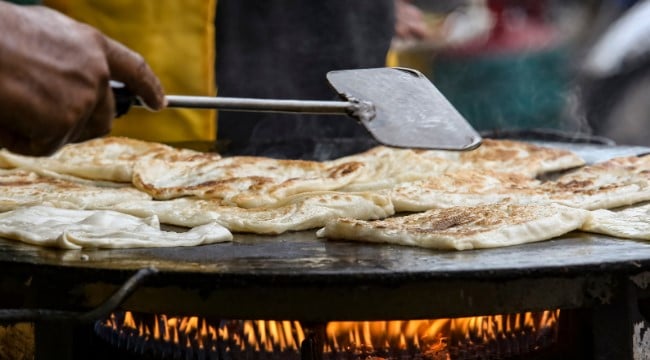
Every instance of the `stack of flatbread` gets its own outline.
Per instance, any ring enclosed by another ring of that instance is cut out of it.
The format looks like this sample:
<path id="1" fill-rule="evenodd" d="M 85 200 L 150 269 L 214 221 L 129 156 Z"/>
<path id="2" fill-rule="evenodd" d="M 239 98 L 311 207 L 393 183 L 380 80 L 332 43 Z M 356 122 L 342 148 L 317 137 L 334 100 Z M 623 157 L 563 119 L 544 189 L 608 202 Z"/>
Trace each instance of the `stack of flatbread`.
<path id="1" fill-rule="evenodd" d="M 650 158 L 621 158 L 586 166 L 581 158 L 569 151 L 514 141 L 486 139 L 480 148 L 467 152 L 433 151 L 377 147 L 364 153 L 324 162 L 273 159 L 260 157 L 222 157 L 217 154 L 174 148 L 161 144 L 117 137 L 108 137 L 77 144 L 68 145 L 50 157 L 25 157 L 0 149 L 0 221 L 0 235 L 36 244 L 69 248 L 86 247 L 187 246 L 230 240 L 230 231 L 269 234 L 320 228 L 318 235 L 325 238 L 400 244 L 442 249 L 473 249 L 512 245 L 549 239 L 577 229 L 621 236 L 620 222 L 630 222 L 640 230 L 638 212 L 629 209 L 628 213 L 605 210 L 650 200 Z M 36 221 L 31 225 L 19 219 L 64 218 L 61 211 L 70 215 L 71 223 L 49 223 Z M 170 233 L 161 231 L 158 222 L 197 230 Z M 43 239 L 37 230 L 44 225 L 57 230 L 51 238 Z M 541 180 L 544 175 L 573 169 L 550 180 Z M 206 228 L 220 235 L 215 238 L 203 237 Z M 112 224 L 113 231 L 101 230 L 104 223 Z M 35 230 L 31 236 L 21 232 L 20 228 Z M 643 238 L 638 229 L 634 237 Z"/>
<path id="2" fill-rule="evenodd" d="M 113 211 L 97 211 L 61 209 L 49 206 L 34 206 L 20 209 L 0 214 L 0 236 L 17 240 L 30 244 L 68 249 L 95 248 L 131 248 L 177 246 L 193 246 L 228 241 L 232 240 L 232 234 L 225 228 L 215 223 L 210 223 L 193 228 L 185 232 L 162 231 L 157 217 L 140 218 Z"/>
<path id="3" fill-rule="evenodd" d="M 15 226 L 37 229 L 45 225 L 38 223 L 28 226 L 24 223 L 17 223 L 13 211 L 28 219 L 26 212 L 31 205 L 35 212 L 53 214 L 60 209 L 90 212 L 113 211 L 143 218 L 155 218 L 166 224 L 193 228 L 211 224 L 232 231 L 271 234 L 322 227 L 329 220 L 341 217 L 352 217 L 362 219 L 381 219 L 395 214 L 388 191 L 368 192 L 345 192 L 336 190 L 349 183 L 365 169 L 363 164 L 351 161 L 338 164 L 328 164 L 317 162 L 284 160 L 256 157 L 237 157 L 222 159 L 218 154 L 173 148 L 165 145 L 117 137 L 108 137 L 79 144 L 67 145 L 50 157 L 27 157 L 0 150 L 0 184 L 0 211 L 7 212 L 0 222 L 0 235 L 47 246 L 71 247 L 69 242 L 60 241 L 62 234 L 56 233 L 56 240 L 40 241 L 28 241 L 28 236 L 16 237 Z M 155 236 L 148 230 L 151 245 L 140 242 L 113 242 L 123 247 L 140 246 L 183 246 L 197 243 L 182 241 L 159 241 L 170 234 Z M 93 241 L 76 242 L 86 247 L 93 247 Z M 95 247 L 108 247 L 112 246 L 97 241 Z M 52 208 L 49 212 L 43 212 L 43 205 Z"/>

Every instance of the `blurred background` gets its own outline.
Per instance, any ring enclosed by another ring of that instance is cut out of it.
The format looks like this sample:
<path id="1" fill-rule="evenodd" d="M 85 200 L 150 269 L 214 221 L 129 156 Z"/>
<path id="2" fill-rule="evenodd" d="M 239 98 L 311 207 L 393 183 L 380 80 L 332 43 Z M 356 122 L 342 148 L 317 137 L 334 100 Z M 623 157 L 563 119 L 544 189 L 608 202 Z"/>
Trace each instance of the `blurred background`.
<path id="1" fill-rule="evenodd" d="M 387 57 L 387 65 L 415 68 L 426 74 L 477 130 L 488 136 L 522 136 L 533 132 L 562 140 L 583 139 L 604 142 L 610 139 L 619 144 L 650 145 L 650 0 L 395 0 L 397 32 Z M 217 76 L 220 96 L 318 98 L 332 94 L 322 80 L 323 69 L 381 66 L 385 51 L 382 35 L 390 40 L 390 24 L 382 34 L 372 27 L 369 35 L 353 29 L 354 22 L 389 23 L 386 13 L 391 1 L 370 3 L 359 2 L 355 13 L 347 14 L 349 29 L 336 22 L 321 18 L 344 16 L 339 13 L 322 13 L 323 6 L 315 7 L 308 14 L 309 6 L 273 17 L 262 10 L 250 21 L 252 14 L 240 14 L 241 10 L 259 7 L 255 1 L 219 0 L 216 23 L 218 68 L 228 69 Z M 295 128 L 314 128 L 321 120 L 281 123 L 274 113 L 272 122 L 281 130 L 256 125 L 262 115 L 231 113 L 219 116 L 219 131 L 223 138 L 251 143 L 251 139 L 264 139 Z M 289 24 L 303 18 L 317 19 L 311 27 L 303 25 L 312 35 L 304 35 Z M 285 37 L 280 46 L 269 40 L 271 30 Z M 289 25 L 278 22 L 272 29 L 266 22 L 275 17 L 285 19 Z M 24 4 L 43 2 L 39 0 L 12 0 Z M 353 142 L 359 142 L 360 129 L 355 129 Z M 344 37 L 364 39 L 357 41 L 338 41 Z M 309 60 L 299 68 L 295 59 Z M 412 28 L 400 32 L 400 22 Z M 265 81 L 262 75 L 275 76 L 274 81 Z M 322 44 L 322 50 L 315 51 L 313 44 Z M 296 148 L 296 142 L 292 139 L 289 147 Z M 253 53 L 254 45 L 262 49 Z M 282 9 L 292 8 L 280 3 Z M 228 115 L 233 117 L 229 127 Z"/>
<path id="2" fill-rule="evenodd" d="M 416 68 L 429 77 L 476 129 L 491 136 L 536 133 L 555 136 L 603 141 L 608 138 L 619 144 L 650 145 L 650 2 L 614 0 L 444 0 L 413 0 L 408 3 L 420 10 L 419 16 L 426 25 L 426 31 L 422 36 L 394 38 L 388 57 L 388 65 Z"/>

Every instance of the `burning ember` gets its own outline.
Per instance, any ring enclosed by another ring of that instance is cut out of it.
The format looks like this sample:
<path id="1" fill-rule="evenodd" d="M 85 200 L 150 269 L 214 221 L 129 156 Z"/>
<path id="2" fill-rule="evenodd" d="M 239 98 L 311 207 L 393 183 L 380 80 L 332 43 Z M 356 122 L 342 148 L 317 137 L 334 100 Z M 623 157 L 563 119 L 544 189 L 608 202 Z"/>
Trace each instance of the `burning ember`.
<path id="1" fill-rule="evenodd" d="M 103 339 L 120 348 L 126 348 L 130 351 L 160 358 L 203 358 L 208 359 L 275 358 L 292 359 L 325 358 L 381 358 L 454 359 L 467 358 L 478 359 L 515 357 L 547 348 L 557 340 L 558 324 L 560 310 L 542 312 L 429 320 L 342 322 L 334 321 L 323 324 L 306 324 L 296 321 L 252 320 L 222 320 L 197 317 L 174 317 L 163 315 L 140 314 L 128 312 L 111 314 L 110 318 L 96 324 L 96 331 Z"/>

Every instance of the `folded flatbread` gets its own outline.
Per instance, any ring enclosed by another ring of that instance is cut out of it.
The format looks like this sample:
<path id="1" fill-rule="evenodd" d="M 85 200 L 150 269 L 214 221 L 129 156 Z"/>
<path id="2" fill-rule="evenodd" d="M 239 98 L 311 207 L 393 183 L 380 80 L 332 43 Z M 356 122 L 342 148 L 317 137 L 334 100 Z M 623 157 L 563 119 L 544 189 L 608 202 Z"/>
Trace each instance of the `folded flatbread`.
<path id="1" fill-rule="evenodd" d="M 190 154 L 199 154 L 198 152 L 182 149 L 176 149 L 163 144 L 138 140 L 122 137 L 105 137 L 87 141 L 82 143 L 68 144 L 52 155 L 45 157 L 32 157 L 15 154 L 4 149 L 0 150 L 0 165 L 6 168 L 17 168 L 31 170 L 46 176 L 57 177 L 67 175 L 90 180 L 101 180 L 130 183 L 132 179 L 132 170 L 134 162 L 144 156 L 158 152 L 164 152 Z"/>
<path id="2" fill-rule="evenodd" d="M 335 190 L 344 186 L 358 176 L 364 165 L 357 162 L 349 162 L 333 165 L 310 161 L 292 160 L 282 160 L 259 157 L 231 157 L 219 159 L 210 157 L 208 153 L 203 156 L 176 156 L 170 157 L 168 153 L 160 153 L 135 162 L 133 184 L 138 188 L 148 193 L 155 199 L 170 199 L 187 196 L 209 199 L 216 199 L 225 204 L 250 208 L 265 206 L 270 207 L 275 206 L 288 196 L 306 192 Z"/>
<path id="3" fill-rule="evenodd" d="M 631 157 L 614 159 L 603 163 L 582 167 L 555 180 L 542 182 L 519 174 L 487 170 L 457 170 L 448 172 L 422 180 L 396 185 L 390 193 L 396 212 L 409 211 L 424 211 L 429 209 L 479 205 L 506 201 L 517 204 L 554 203 L 591 210 L 613 208 L 633 204 L 650 200 L 650 171 L 644 169 L 650 162 L 643 158 Z"/>
<path id="4" fill-rule="evenodd" d="M 650 156 L 639 157 L 631 156 L 615 158 L 604 162 L 582 167 L 560 177 L 556 180 L 547 182 L 540 187 L 540 191 L 549 193 L 552 201 L 572 206 L 591 210 L 600 209 L 609 209 L 639 203 L 650 200 Z"/>
<path id="5" fill-rule="evenodd" d="M 423 157 L 421 151 L 409 149 L 393 148 L 382 146 L 378 146 L 363 153 L 349 156 L 327 162 L 327 164 L 336 165 L 352 162 L 362 163 L 365 167 L 354 180 L 339 190 L 344 191 L 360 191 L 388 189 L 399 183 L 417 180 L 429 176 L 440 174 L 447 170 L 452 164 L 452 160 L 441 157 Z"/>
<path id="6" fill-rule="evenodd" d="M 447 208 L 457 206 L 471 206 L 501 202 L 505 200 L 515 203 L 528 203 L 548 200 L 548 194 L 537 190 L 541 184 L 540 181 L 524 175 L 486 170 L 464 170 L 460 171 L 451 171 L 422 180 L 402 183 L 394 187 L 390 193 L 396 212 L 412 211 L 424 211 L 437 208 Z"/>
<path id="7" fill-rule="evenodd" d="M 206 224 L 192 229 L 186 232 L 170 232 L 161 230 L 158 220 L 155 216 L 144 219 L 113 211 L 95 211 L 62 209 L 45 206 L 33 206 L 19 209 L 0 214 L 0 237 L 35 245 L 68 249 L 95 248 L 128 248 L 194 246 L 232 240 L 232 234 L 226 229 L 215 223 Z"/>
<path id="8" fill-rule="evenodd" d="M 388 195 L 380 192 L 352 193 L 328 192 L 313 192 L 294 195 L 286 198 L 277 207 L 249 209 L 224 205 L 217 200 L 190 198 L 184 198 L 162 201 L 137 201 L 121 203 L 110 206 L 111 209 L 141 217 L 156 215 L 162 223 L 190 227 L 212 222 L 216 222 L 235 232 L 266 234 L 277 234 L 289 231 L 295 231 L 323 227 L 327 221 L 341 217 L 351 217 L 361 219 L 379 219 L 395 214 Z"/>
<path id="9" fill-rule="evenodd" d="M 580 229 L 584 231 L 603 234 L 621 238 L 650 240 L 650 204 L 642 204 L 644 205 L 630 207 L 622 210 L 616 211 L 604 210 L 604 209 L 592 211 L 587 219 Z"/>
<path id="10" fill-rule="evenodd" d="M 539 146 L 521 141 L 484 139 L 481 146 L 474 150 L 458 153 L 459 160 L 456 166 L 463 168 L 476 168 L 507 172 L 534 177 L 551 172 L 555 172 L 581 166 L 586 163 L 583 159 L 571 151 L 555 148 Z"/>
<path id="11" fill-rule="evenodd" d="M 345 191 L 359 191 L 391 188 L 397 184 L 420 180 L 450 172 L 482 170 L 511 173 L 532 178 L 544 174 L 572 168 L 584 165 L 584 160 L 574 153 L 566 150 L 538 146 L 520 141 L 484 139 L 483 144 L 477 149 L 463 152 L 432 150 L 399 149 L 382 146 L 376 147 L 366 152 L 328 162 L 335 165 L 344 162 L 359 162 L 365 165 L 364 171 L 349 184 L 339 190 Z"/>
<path id="12" fill-rule="evenodd" d="M 556 237 L 577 229 L 583 224 L 589 213 L 585 210 L 553 204 L 543 205 L 517 205 L 501 203 L 471 207 L 458 207 L 430 210 L 426 212 L 374 221 L 366 221 L 348 218 L 330 221 L 317 232 L 318 237 L 347 240 L 415 246 L 434 249 L 449 249 L 462 250 L 501 247 L 546 240 Z"/>
<path id="13" fill-rule="evenodd" d="M 0 169 L 0 211 L 12 210 L 22 206 L 45 205 L 70 209 L 86 209 L 109 208 L 113 205 L 128 201 L 152 199 L 149 195 L 131 187 L 102 187 L 43 176 L 31 171 L 15 169 L 9 170 Z"/>

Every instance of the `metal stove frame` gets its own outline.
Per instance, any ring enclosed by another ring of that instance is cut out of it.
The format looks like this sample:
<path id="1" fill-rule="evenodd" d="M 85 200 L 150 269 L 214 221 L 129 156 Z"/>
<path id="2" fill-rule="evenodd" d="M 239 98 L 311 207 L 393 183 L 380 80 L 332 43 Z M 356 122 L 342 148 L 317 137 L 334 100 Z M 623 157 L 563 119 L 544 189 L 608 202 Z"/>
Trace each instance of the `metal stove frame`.
<path id="1" fill-rule="evenodd" d="M 598 359 L 629 358 L 649 350 L 650 333 L 646 334 L 649 324 L 642 315 L 643 309 L 639 304 L 650 297 L 650 244 L 575 232 L 551 241 L 499 249 L 457 252 L 444 252 L 395 246 L 331 242 L 315 239 L 312 232 L 299 232 L 280 237 L 237 236 L 232 244 L 219 244 L 196 248 L 93 251 L 62 251 L 41 249 L 0 241 L 0 260 L 3 270 L 0 286 L 0 307 L 19 308 L 18 312 L 4 311 L 6 321 L 26 320 L 31 311 L 47 338 L 59 338 L 41 344 L 39 354 L 59 354 L 71 333 L 65 333 L 81 320 L 98 319 L 113 306 L 105 305 L 94 312 L 87 312 L 100 306 L 128 280 L 134 285 L 120 291 L 127 299 L 121 304 L 119 296 L 108 302 L 118 308 L 141 312 L 211 316 L 234 319 L 293 319 L 302 321 L 419 319 L 500 314 L 551 309 L 587 309 L 593 325 L 593 353 Z M 146 270 L 131 278 L 140 268 L 156 267 L 156 272 Z M 85 317 L 71 316 L 76 312 L 86 312 Z"/>

